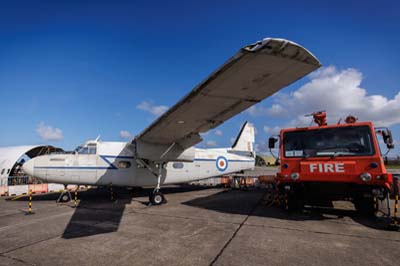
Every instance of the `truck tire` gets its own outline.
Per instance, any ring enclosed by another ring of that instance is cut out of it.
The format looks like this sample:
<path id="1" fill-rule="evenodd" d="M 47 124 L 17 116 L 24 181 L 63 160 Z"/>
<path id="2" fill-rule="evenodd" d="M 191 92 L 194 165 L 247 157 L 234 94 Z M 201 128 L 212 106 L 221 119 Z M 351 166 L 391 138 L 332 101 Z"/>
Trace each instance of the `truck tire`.
<path id="1" fill-rule="evenodd" d="M 372 197 L 370 198 L 361 197 L 357 197 L 354 201 L 354 206 L 357 211 L 360 214 L 364 216 L 372 217 L 375 216 L 376 210 L 374 206 L 374 202 Z"/>
<path id="2" fill-rule="evenodd" d="M 287 206 L 286 206 L 288 211 L 291 212 L 295 212 L 300 211 L 303 209 L 304 205 L 304 200 L 300 199 L 301 198 L 296 197 L 296 194 L 289 194 L 287 197 Z"/>

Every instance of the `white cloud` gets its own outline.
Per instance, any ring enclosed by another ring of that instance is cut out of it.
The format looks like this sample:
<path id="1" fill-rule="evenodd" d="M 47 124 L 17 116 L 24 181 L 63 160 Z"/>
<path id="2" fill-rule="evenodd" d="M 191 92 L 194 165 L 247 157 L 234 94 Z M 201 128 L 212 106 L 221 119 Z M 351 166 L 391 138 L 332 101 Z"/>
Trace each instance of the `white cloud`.
<path id="1" fill-rule="evenodd" d="M 254 125 L 254 134 L 257 135 L 258 134 L 258 130 Z"/>
<path id="2" fill-rule="evenodd" d="M 279 134 L 280 130 L 280 127 L 276 126 L 272 128 L 267 126 L 264 126 L 263 129 L 266 134 L 275 135 Z"/>
<path id="3" fill-rule="evenodd" d="M 156 116 L 159 116 L 166 112 L 168 109 L 168 107 L 163 105 L 153 105 L 155 104 L 149 101 L 144 101 L 142 102 L 136 106 L 136 108 L 150 113 Z"/>
<path id="4" fill-rule="evenodd" d="M 262 114 L 278 116 L 295 117 L 289 124 L 291 126 L 302 126 L 309 125 L 311 121 L 311 117 L 304 117 L 304 114 L 310 113 L 321 110 L 326 110 L 328 114 L 328 119 L 330 123 L 336 123 L 340 117 L 344 118 L 349 114 L 359 117 L 360 121 L 373 121 L 378 126 L 388 126 L 400 123 L 400 91 L 391 100 L 381 95 L 369 95 L 366 89 L 360 87 L 363 77 L 362 73 L 355 69 L 350 68 L 339 71 L 333 66 L 329 66 L 313 73 L 310 76 L 311 80 L 296 91 L 289 94 L 279 93 L 274 96 L 275 104 L 270 108 L 266 109 L 262 107 L 253 109 L 249 114 Z"/>
<path id="5" fill-rule="evenodd" d="M 268 109 L 266 107 L 255 105 L 252 106 L 246 110 L 245 109 L 245 113 L 249 114 L 251 116 L 255 117 L 265 115 L 268 113 Z"/>
<path id="6" fill-rule="evenodd" d="M 266 142 L 262 141 L 259 141 L 255 143 L 254 148 L 256 152 L 257 153 L 266 154 L 270 151 L 267 149 L 267 145 Z"/>
<path id="7" fill-rule="evenodd" d="M 268 143 L 265 141 L 259 141 L 255 143 L 255 150 L 257 154 L 270 155 L 271 155 L 271 152 L 272 150 L 272 152 L 274 155 L 275 156 L 279 155 L 279 149 L 277 148 L 272 149 L 271 151 L 270 150 L 268 147 Z"/>
<path id="8" fill-rule="evenodd" d="M 131 139 L 132 137 L 132 135 L 129 131 L 125 130 L 121 130 L 120 133 L 120 137 L 124 139 Z"/>
<path id="9" fill-rule="evenodd" d="M 63 135 L 62 130 L 58 128 L 54 128 L 51 126 L 47 125 L 43 122 L 40 122 L 37 126 L 36 131 L 39 136 L 44 140 L 46 141 L 53 140 L 59 140 L 63 139 Z"/>
<path id="10" fill-rule="evenodd" d="M 216 147 L 217 146 L 217 142 L 213 140 L 209 140 L 205 142 L 205 146 L 208 147 Z"/>
<path id="11" fill-rule="evenodd" d="M 220 136 L 224 135 L 222 134 L 224 133 L 220 130 L 216 130 L 215 133 L 215 135 Z"/>

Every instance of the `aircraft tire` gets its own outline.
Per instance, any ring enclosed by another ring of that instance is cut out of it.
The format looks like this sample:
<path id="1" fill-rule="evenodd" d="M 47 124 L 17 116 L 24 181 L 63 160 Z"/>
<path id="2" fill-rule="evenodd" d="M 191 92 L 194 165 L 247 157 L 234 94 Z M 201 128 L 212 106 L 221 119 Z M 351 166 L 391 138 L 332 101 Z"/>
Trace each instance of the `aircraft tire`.
<path id="1" fill-rule="evenodd" d="M 66 202 L 70 201 L 70 198 L 68 193 L 63 193 L 60 198 L 60 202 Z"/>
<path id="2" fill-rule="evenodd" d="M 166 202 L 164 195 L 160 192 L 155 192 L 150 195 L 150 201 L 152 204 L 153 205 L 160 205 Z"/>

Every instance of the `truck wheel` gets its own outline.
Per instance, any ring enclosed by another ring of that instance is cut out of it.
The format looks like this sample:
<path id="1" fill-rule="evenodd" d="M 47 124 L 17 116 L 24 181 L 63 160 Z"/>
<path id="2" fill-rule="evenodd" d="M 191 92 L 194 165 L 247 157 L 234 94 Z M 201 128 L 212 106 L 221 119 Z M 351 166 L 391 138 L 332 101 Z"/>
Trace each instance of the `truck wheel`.
<path id="1" fill-rule="evenodd" d="M 373 199 L 372 197 L 370 198 L 359 197 L 354 200 L 354 205 L 356 210 L 362 215 L 366 216 L 371 217 L 375 216 L 376 209 L 375 211 Z"/>
<path id="2" fill-rule="evenodd" d="M 294 195 L 288 195 L 287 202 L 287 206 L 286 206 L 288 211 L 291 212 L 301 211 L 302 210 L 304 206 L 304 202 L 303 200 L 298 198 Z"/>

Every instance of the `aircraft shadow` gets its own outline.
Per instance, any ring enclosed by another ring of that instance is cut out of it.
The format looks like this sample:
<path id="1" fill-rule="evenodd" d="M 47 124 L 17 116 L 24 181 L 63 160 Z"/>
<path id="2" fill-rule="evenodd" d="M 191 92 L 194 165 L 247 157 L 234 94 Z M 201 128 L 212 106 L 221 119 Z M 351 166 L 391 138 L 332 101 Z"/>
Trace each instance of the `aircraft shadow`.
<path id="1" fill-rule="evenodd" d="M 130 190 L 123 188 L 113 187 L 114 197 L 114 201 L 111 200 L 111 194 L 108 188 L 94 188 L 87 190 L 78 192 L 78 204 L 75 210 L 63 232 L 62 238 L 67 239 L 71 239 L 109 233 L 118 231 L 119 227 L 127 205 L 131 204 L 133 200 L 145 205 L 149 205 L 148 196 L 153 189 L 136 189 Z M 165 195 L 207 189 L 209 187 L 183 185 L 177 186 L 162 187 L 162 191 Z M 59 197 L 60 193 L 50 193 L 46 194 L 35 194 L 31 197 L 33 202 L 46 201 L 55 202 Z M 28 201 L 29 196 L 24 196 L 13 200 L 17 201 Z M 69 206 L 73 207 L 73 201 L 66 203 L 60 203 L 61 206 Z M 75 193 L 71 192 L 73 198 Z"/>
<path id="2" fill-rule="evenodd" d="M 118 230 L 119 226 L 127 204 L 132 203 L 133 193 L 125 189 L 113 188 L 113 201 L 111 198 L 111 194 L 109 190 L 104 188 L 105 189 L 93 189 L 80 193 L 79 198 L 79 202 L 70 220 L 63 233 L 62 238 L 66 239 L 70 239 L 90 236 L 114 232 Z"/>
<path id="3" fill-rule="evenodd" d="M 124 188 L 114 188 L 115 201 L 111 202 L 111 195 L 108 189 L 93 189 L 88 191 L 80 196 L 80 202 L 64 231 L 62 237 L 65 239 L 70 239 L 90 236 L 114 232 L 118 231 L 120 223 L 127 205 L 131 204 L 132 201 L 138 201 L 145 205 L 149 205 L 148 196 L 152 189 L 142 189 L 128 190 Z M 174 187 L 166 187 L 161 190 L 166 195 L 173 193 L 179 193 L 204 189 L 203 187 L 181 186 Z M 137 198 L 142 198 L 146 196 L 146 200 L 140 202 Z"/>
<path id="4" fill-rule="evenodd" d="M 353 209 L 343 209 L 324 207 L 318 207 L 306 206 L 302 211 L 294 212 L 290 212 L 278 207 L 268 207 L 262 203 L 262 198 L 265 192 L 259 188 L 254 190 L 246 191 L 223 191 L 212 195 L 183 202 L 182 204 L 194 207 L 216 211 L 224 213 L 235 214 L 248 215 L 294 221 L 319 220 L 339 220 L 345 217 L 349 217 L 354 221 L 367 227 L 380 230 L 387 230 L 387 226 L 390 224 L 390 220 L 385 218 L 380 218 L 366 217 L 361 215 Z"/>

